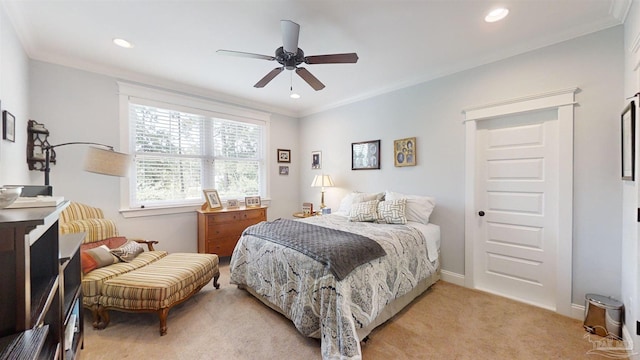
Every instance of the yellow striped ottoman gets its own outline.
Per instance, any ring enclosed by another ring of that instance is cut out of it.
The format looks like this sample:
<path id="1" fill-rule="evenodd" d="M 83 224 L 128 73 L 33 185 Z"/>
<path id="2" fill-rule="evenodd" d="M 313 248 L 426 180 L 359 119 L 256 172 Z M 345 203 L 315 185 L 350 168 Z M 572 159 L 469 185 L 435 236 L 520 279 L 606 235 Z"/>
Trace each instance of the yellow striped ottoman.
<path id="1" fill-rule="evenodd" d="M 160 319 L 160 335 L 165 335 L 167 330 L 167 318 L 169 310 L 174 306 L 185 301 L 195 294 L 213 278 L 214 288 L 219 289 L 218 281 L 220 274 L 218 266 L 219 260 L 217 255 L 213 254 L 183 253 L 172 253 L 142 268 L 115 277 L 104 282 L 101 289 L 101 294 L 98 301 L 98 311 L 101 322 L 99 328 L 105 328 L 110 322 L 108 313 L 109 309 L 131 312 L 157 312 Z"/>

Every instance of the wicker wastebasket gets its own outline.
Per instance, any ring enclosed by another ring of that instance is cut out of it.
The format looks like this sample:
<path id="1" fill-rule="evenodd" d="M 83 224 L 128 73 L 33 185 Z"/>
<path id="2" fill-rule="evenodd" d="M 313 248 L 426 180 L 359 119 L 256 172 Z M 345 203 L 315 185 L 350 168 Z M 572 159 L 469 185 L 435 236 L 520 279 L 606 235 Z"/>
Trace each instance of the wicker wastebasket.
<path id="1" fill-rule="evenodd" d="M 622 338 L 622 324 L 623 304 L 619 301 L 610 297 L 594 294 L 586 294 L 585 299 L 585 313 L 584 328 L 590 332 L 600 336 L 614 336 L 618 338 Z"/>

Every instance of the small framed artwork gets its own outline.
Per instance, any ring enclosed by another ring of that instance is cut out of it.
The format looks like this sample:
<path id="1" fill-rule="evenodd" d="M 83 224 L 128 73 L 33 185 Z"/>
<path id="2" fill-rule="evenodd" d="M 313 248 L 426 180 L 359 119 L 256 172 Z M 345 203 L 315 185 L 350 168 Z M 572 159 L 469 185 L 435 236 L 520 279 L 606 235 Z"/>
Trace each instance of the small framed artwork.
<path id="1" fill-rule="evenodd" d="M 352 170 L 359 170 L 380 169 L 380 140 L 374 140 L 370 141 L 352 143 Z"/>
<path id="2" fill-rule="evenodd" d="M 621 115 L 621 142 L 622 178 L 624 180 L 634 181 L 635 177 L 634 175 L 635 171 L 635 104 L 633 100 L 623 111 Z"/>
<path id="3" fill-rule="evenodd" d="M 277 151 L 278 163 L 289 163 L 291 162 L 290 155 L 290 150 L 286 149 L 278 149 Z"/>
<path id="4" fill-rule="evenodd" d="M 394 141 L 394 165 L 397 167 L 412 166 L 416 166 L 416 156 L 417 152 L 416 143 L 416 136 L 411 138 L 400 139 Z"/>
<path id="5" fill-rule="evenodd" d="M 218 209 L 222 208 L 222 204 L 219 197 L 217 190 L 211 189 L 203 189 L 203 192 L 205 196 L 209 209 Z"/>
<path id="6" fill-rule="evenodd" d="M 289 166 L 279 166 L 279 175 L 285 175 L 285 176 L 289 175 Z"/>
<path id="7" fill-rule="evenodd" d="M 230 199 L 228 200 L 227 201 L 227 209 L 235 209 L 239 208 L 239 201 L 236 199 Z"/>
<path id="8" fill-rule="evenodd" d="M 3 114 L 3 121 L 2 125 L 3 133 L 3 139 L 10 141 L 15 142 L 15 117 L 8 111 L 4 110 L 2 114 Z"/>
<path id="9" fill-rule="evenodd" d="M 313 151 L 312 154 L 312 163 L 311 168 L 314 169 L 321 169 L 322 160 L 321 151 Z"/>
<path id="10" fill-rule="evenodd" d="M 248 197 L 245 197 L 245 206 L 248 207 L 260 207 L 261 205 L 261 200 L 260 196 L 252 196 Z"/>
<path id="11" fill-rule="evenodd" d="M 313 213 L 313 204 L 311 203 L 305 202 L 307 203 L 303 203 L 302 210 L 303 210 L 302 212 L 305 217 L 307 216 L 311 216 Z"/>

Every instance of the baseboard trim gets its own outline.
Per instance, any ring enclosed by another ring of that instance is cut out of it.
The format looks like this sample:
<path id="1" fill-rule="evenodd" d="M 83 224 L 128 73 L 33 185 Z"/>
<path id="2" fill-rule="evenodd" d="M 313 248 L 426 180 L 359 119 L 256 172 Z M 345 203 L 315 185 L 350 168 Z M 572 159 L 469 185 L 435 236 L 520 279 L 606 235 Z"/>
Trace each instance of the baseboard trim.
<path id="1" fill-rule="evenodd" d="M 583 305 L 573 304 L 572 302 L 571 306 L 571 310 L 570 317 L 579 320 L 584 321 L 585 315 L 585 306 Z"/>
<path id="2" fill-rule="evenodd" d="M 464 287 L 465 285 L 464 275 L 444 270 L 441 270 L 441 279 L 446 282 L 447 282 Z"/>

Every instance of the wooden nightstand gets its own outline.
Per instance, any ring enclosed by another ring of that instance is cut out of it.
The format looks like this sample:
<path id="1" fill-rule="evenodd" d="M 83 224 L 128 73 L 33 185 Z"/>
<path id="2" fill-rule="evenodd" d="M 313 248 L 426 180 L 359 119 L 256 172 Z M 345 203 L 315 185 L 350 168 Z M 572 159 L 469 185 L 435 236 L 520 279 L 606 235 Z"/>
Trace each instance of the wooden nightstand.
<path id="1" fill-rule="evenodd" d="M 267 207 L 247 208 L 243 207 L 238 209 L 227 209 L 210 211 L 198 210 L 198 253 L 205 253 L 216 254 L 219 256 L 231 256 L 236 244 L 244 230 L 250 226 L 267 220 Z"/>

